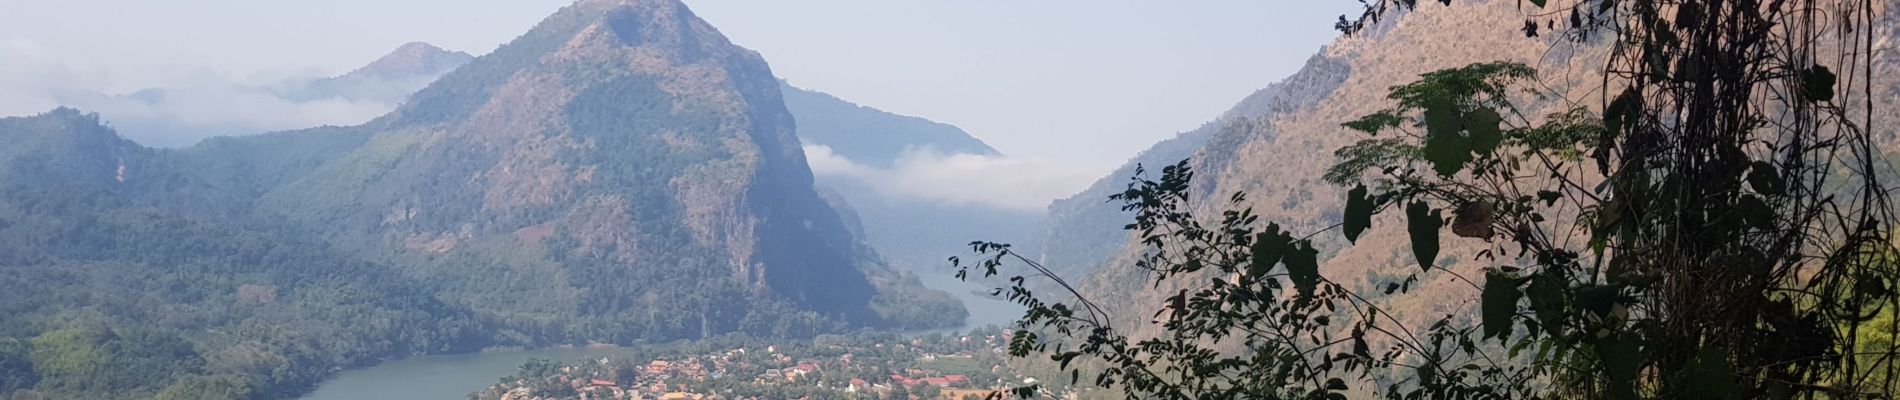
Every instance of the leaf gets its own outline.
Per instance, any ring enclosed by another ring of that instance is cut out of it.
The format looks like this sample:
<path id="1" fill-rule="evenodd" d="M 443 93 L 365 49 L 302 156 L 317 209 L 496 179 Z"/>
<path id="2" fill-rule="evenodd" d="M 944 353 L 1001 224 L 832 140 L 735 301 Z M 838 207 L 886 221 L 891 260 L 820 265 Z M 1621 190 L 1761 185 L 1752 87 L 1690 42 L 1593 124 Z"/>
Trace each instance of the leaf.
<path id="1" fill-rule="evenodd" d="M 1426 100 L 1424 115 L 1427 132 L 1422 144 L 1421 157 L 1432 164 L 1434 171 L 1443 176 L 1454 175 L 1473 159 L 1470 144 L 1461 134 L 1463 119 L 1453 104 L 1442 96 L 1436 96 Z"/>
<path id="2" fill-rule="evenodd" d="M 1379 131 L 1389 128 L 1398 127 L 1404 120 L 1391 110 L 1385 110 L 1364 116 L 1359 119 L 1341 124 L 1342 126 L 1372 136 L 1376 136 Z"/>
<path id="3" fill-rule="evenodd" d="M 1582 310 L 1588 311 L 1600 317 L 1607 316 L 1615 305 L 1621 296 L 1619 287 L 1607 285 L 1585 287 L 1577 292 L 1575 306 Z"/>
<path id="4" fill-rule="evenodd" d="M 1615 98 L 1606 106 L 1604 114 L 1604 127 L 1611 132 L 1619 132 L 1627 123 L 1631 122 L 1635 112 L 1637 92 L 1633 89 L 1627 89 Z"/>
<path id="5" fill-rule="evenodd" d="M 1560 192 L 1544 190 L 1537 191 L 1537 197 L 1544 202 L 1547 207 L 1553 205 L 1557 200 L 1561 199 L 1562 195 Z"/>
<path id="6" fill-rule="evenodd" d="M 1370 360 L 1372 357 L 1369 344 L 1364 337 L 1364 330 L 1356 326 L 1351 333 L 1351 338 L 1353 342 L 1353 355 L 1359 357 Z"/>
<path id="7" fill-rule="evenodd" d="M 1493 152 L 1502 141 L 1503 137 L 1500 128 L 1503 119 L 1495 110 L 1485 107 L 1480 107 L 1464 115 L 1464 124 L 1469 136 L 1470 143 L 1468 147 L 1474 152 L 1480 154 L 1487 154 Z"/>
<path id="8" fill-rule="evenodd" d="M 1530 0 L 1531 3 L 1536 6 L 1540 8 L 1544 7 L 1546 4 L 1547 0 Z"/>
<path id="9" fill-rule="evenodd" d="M 1742 195 L 1728 212 L 1740 218 L 1740 221 L 1748 226 L 1766 230 L 1776 229 L 1776 219 L 1778 215 L 1760 196 L 1750 195 Z"/>
<path id="10" fill-rule="evenodd" d="M 1638 372 L 1641 367 L 1640 350 L 1637 341 L 1624 335 L 1616 335 L 1598 342 L 1596 348 L 1604 372 L 1609 378 L 1611 389 L 1611 398 L 1620 399 L 1637 399 L 1634 384 L 1639 378 Z"/>
<path id="11" fill-rule="evenodd" d="M 1814 102 L 1822 102 L 1831 101 L 1835 95 L 1835 87 L 1838 78 L 1827 66 L 1817 65 L 1813 67 L 1803 70 L 1801 74 L 1803 81 L 1804 93 L 1807 99 Z"/>
<path id="12" fill-rule="evenodd" d="M 1735 394 L 1737 390 L 1736 375 L 1734 368 L 1723 350 L 1715 347 L 1703 347 L 1690 363 L 1687 389 L 1699 399 L 1722 399 L 1739 398 Z"/>
<path id="13" fill-rule="evenodd" d="M 1268 226 L 1265 231 L 1256 235 L 1252 248 L 1252 256 L 1248 271 L 1249 276 L 1260 277 L 1269 273 L 1293 247 L 1293 237 L 1281 231 L 1280 226 L 1276 223 Z"/>
<path id="14" fill-rule="evenodd" d="M 1747 181 L 1753 190 L 1764 195 L 1778 195 L 1783 194 L 1785 190 L 1782 179 L 1774 165 L 1763 161 L 1752 162 L 1748 176 Z"/>
<path id="15" fill-rule="evenodd" d="M 1413 203 L 1407 207 L 1408 229 L 1414 254 L 1422 269 L 1429 270 L 1436 258 L 1439 251 L 1439 231 L 1442 224 L 1441 213 L 1437 210 L 1433 210 L 1422 201 Z"/>
<path id="16" fill-rule="evenodd" d="M 1495 205 L 1486 199 L 1467 203 L 1454 211 L 1454 219 L 1452 227 L 1453 233 L 1459 236 L 1474 238 L 1487 239 L 1493 236 L 1495 232 L 1493 225 L 1494 219 Z"/>
<path id="17" fill-rule="evenodd" d="M 1373 200 L 1369 197 L 1367 188 L 1362 184 L 1356 186 L 1348 192 L 1346 205 L 1344 210 L 1343 223 L 1343 232 L 1348 240 L 1356 243 L 1356 239 L 1366 230 L 1370 227 L 1371 219 L 1374 209 Z"/>
<path id="18" fill-rule="evenodd" d="M 1517 310 L 1517 303 L 1523 294 L 1518 288 L 1520 279 L 1510 273 L 1494 270 L 1487 273 L 1481 296 L 1481 304 L 1484 338 L 1496 337 L 1502 340 L 1507 338 L 1512 331 L 1514 317 Z"/>
<path id="19" fill-rule="evenodd" d="M 1614 142 L 1616 138 L 1627 130 L 1637 122 L 1641 108 L 1639 94 L 1634 88 L 1627 88 L 1606 106 L 1604 113 L 1604 123 L 1591 157 L 1596 159 L 1599 172 L 1608 171 L 1612 151 L 1616 146 Z"/>
<path id="20" fill-rule="evenodd" d="M 1312 247 L 1310 241 L 1302 240 L 1293 251 L 1288 252 L 1283 260 L 1288 272 L 1289 279 L 1293 282 L 1299 295 L 1300 300 L 1304 301 L 1311 298 L 1320 279 L 1317 262 L 1317 250 Z"/>
<path id="21" fill-rule="evenodd" d="M 1564 276 L 1553 271 L 1547 271 L 1532 277 L 1530 285 L 1525 292 L 1530 302 L 1530 309 L 1534 312 L 1539 323 L 1548 331 L 1555 332 L 1560 326 L 1565 314 L 1563 295 L 1567 285 Z"/>
<path id="22" fill-rule="evenodd" d="M 1346 383 L 1341 379 L 1336 377 L 1328 379 L 1325 385 L 1327 390 L 1336 391 L 1343 391 L 1349 389 Z"/>

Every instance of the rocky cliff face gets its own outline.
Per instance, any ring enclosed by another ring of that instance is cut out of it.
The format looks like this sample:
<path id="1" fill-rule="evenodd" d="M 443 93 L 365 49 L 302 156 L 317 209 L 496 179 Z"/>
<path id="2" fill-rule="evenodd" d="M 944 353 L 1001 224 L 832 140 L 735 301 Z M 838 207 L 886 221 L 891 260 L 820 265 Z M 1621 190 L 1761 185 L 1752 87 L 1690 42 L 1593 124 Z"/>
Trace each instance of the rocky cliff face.
<path id="1" fill-rule="evenodd" d="M 1493 1 L 1447 7 L 1431 4 L 1355 36 L 1338 39 L 1315 56 L 1304 69 L 1281 83 L 1255 94 L 1210 126 L 1158 146 L 1137 160 L 1150 166 L 1167 165 L 1189 157 L 1196 174 L 1192 193 L 1196 215 L 1213 216 L 1231 207 L 1225 200 L 1235 192 L 1243 192 L 1262 221 L 1276 222 L 1295 232 L 1314 232 L 1339 222 L 1345 191 L 1319 178 L 1334 161 L 1333 151 L 1359 138 L 1338 124 L 1390 105 L 1385 89 L 1414 80 L 1421 73 L 1483 61 L 1513 60 L 1539 67 L 1547 84 L 1559 88 L 1595 82 L 1587 71 L 1602 54 L 1599 49 L 1546 38 L 1530 38 L 1498 21 L 1523 20 L 1512 1 Z M 1102 208 L 1075 207 L 1075 203 L 1105 201 L 1104 183 L 1116 191 L 1132 172 L 1125 168 L 1082 195 L 1054 207 L 1055 213 L 1090 217 L 1060 218 L 1079 222 L 1052 224 L 1049 263 L 1083 271 L 1091 297 L 1129 299 L 1112 304 L 1128 326 L 1142 326 L 1164 298 L 1182 288 L 1176 285 L 1197 279 L 1181 279 L 1153 288 L 1150 275 L 1132 265 L 1139 244 L 1129 243 L 1125 232 L 1114 230 L 1117 245 L 1087 247 L 1088 242 L 1060 237 L 1109 237 Z M 1337 281 L 1370 283 L 1403 280 L 1411 271 L 1400 269 L 1411 251 L 1400 222 L 1379 220 L 1355 246 L 1346 247 L 1338 234 L 1322 235 L 1322 272 Z M 1435 315 L 1466 304 L 1441 300 L 1459 298 L 1468 291 L 1440 273 L 1414 287 L 1422 289 L 1389 300 L 1392 310 L 1403 315 Z M 1446 243 L 1444 258 L 1469 259 L 1479 246 Z M 1561 99 L 1528 106 L 1532 114 L 1541 115 Z M 1472 274 L 1481 266 L 1470 263 L 1452 265 L 1460 274 Z M 1132 220 L 1126 215 L 1111 219 L 1118 226 Z"/>
<path id="2" fill-rule="evenodd" d="M 1412 82 L 1422 73 L 1487 61 L 1517 61 L 1539 69 L 1541 86 L 1564 96 L 1527 100 L 1521 105 L 1527 115 L 1542 115 L 1575 106 L 1595 106 L 1607 101 L 1596 91 L 1607 47 L 1601 42 L 1579 43 L 1547 37 L 1529 38 L 1506 22 L 1524 19 L 1515 1 L 1490 1 L 1452 6 L 1427 5 L 1354 36 L 1337 39 L 1290 79 L 1255 94 L 1213 124 L 1161 143 L 1133 161 L 1149 166 L 1166 165 L 1189 157 L 1196 174 L 1192 194 L 1196 215 L 1211 216 L 1231 207 L 1223 200 L 1240 191 L 1263 221 L 1277 222 L 1295 232 L 1315 232 L 1339 222 L 1345 190 L 1320 180 L 1323 170 L 1334 163 L 1333 151 L 1361 138 L 1338 124 L 1392 105 L 1386 97 L 1388 87 Z M 1137 249 L 1118 228 L 1133 217 L 1115 214 L 1109 205 L 1098 205 L 1132 174 L 1132 166 L 1116 171 L 1087 192 L 1053 206 L 1045 262 L 1086 278 L 1091 297 L 1125 299 L 1107 304 L 1121 313 L 1124 326 L 1142 326 L 1166 297 L 1181 289 L 1179 283 L 1199 281 L 1190 277 L 1152 288 L 1149 274 L 1132 265 Z M 1403 280 L 1413 272 L 1400 267 L 1411 262 L 1403 221 L 1376 219 L 1371 230 L 1349 248 L 1338 234 L 1319 235 L 1323 261 L 1320 272 L 1337 281 L 1371 285 Z M 1468 307 L 1473 288 L 1444 274 L 1428 274 L 1410 292 L 1385 299 L 1387 310 L 1404 317 L 1428 318 Z M 1470 262 L 1485 243 L 1461 238 L 1444 243 L 1440 262 L 1461 275 L 1481 274 L 1482 263 Z M 1872 90 L 1876 104 L 1886 104 L 1900 92 L 1900 81 L 1877 80 Z M 1876 113 L 1872 129 L 1890 137 L 1900 118 Z M 1889 18 L 1873 28 L 1878 36 L 1893 38 L 1895 19 Z M 1893 56 L 1875 57 L 1875 72 L 1897 69 Z M 1876 43 L 1878 54 L 1891 54 L 1892 40 Z"/>
<path id="3" fill-rule="evenodd" d="M 1139 167 L 1152 171 L 1191 158 L 1217 162 L 1217 156 L 1202 156 L 1203 151 L 1222 151 L 1213 142 L 1217 140 L 1230 144 L 1264 120 L 1304 111 L 1314 103 L 1332 94 L 1350 74 L 1350 65 L 1335 56 L 1322 53 L 1309 59 L 1303 68 L 1290 77 L 1250 94 L 1215 120 L 1156 144 L 1140 153 L 1110 174 L 1098 180 L 1081 193 L 1053 202 L 1049 208 L 1048 220 L 1039 239 L 1042 250 L 1039 259 L 1054 270 L 1069 276 L 1087 275 L 1116 255 L 1128 242 L 1129 236 L 1121 227 L 1132 221 L 1133 213 L 1121 211 L 1121 204 L 1109 202 L 1109 196 L 1120 193 Z"/>
<path id="4" fill-rule="evenodd" d="M 445 282 L 459 296 L 503 315 L 570 313 L 656 328 L 660 337 L 693 336 L 776 325 L 809 329 L 832 323 L 880 324 L 888 321 L 868 308 L 875 292 L 865 276 L 882 268 L 874 258 L 860 253 L 842 220 L 814 191 L 792 119 L 780 100 L 779 84 L 758 54 L 735 46 L 676 0 L 601 1 L 589 0 L 565 8 L 517 40 L 441 78 L 396 111 L 361 128 L 372 132 L 362 145 L 261 196 L 262 206 L 323 229 L 337 241 L 418 264 L 416 274 Z M 523 305 L 492 297 L 495 290 L 530 290 L 542 299 Z M 768 313 L 780 308 L 816 312 L 792 324 Z"/>

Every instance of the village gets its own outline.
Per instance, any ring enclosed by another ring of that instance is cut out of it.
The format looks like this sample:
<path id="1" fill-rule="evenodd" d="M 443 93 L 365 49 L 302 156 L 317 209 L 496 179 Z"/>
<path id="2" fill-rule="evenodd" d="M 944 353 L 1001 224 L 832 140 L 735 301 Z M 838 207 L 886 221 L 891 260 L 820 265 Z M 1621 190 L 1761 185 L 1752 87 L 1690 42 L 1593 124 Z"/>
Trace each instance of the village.
<path id="1" fill-rule="evenodd" d="M 827 335 L 807 342 L 769 343 L 740 338 L 626 347 L 619 354 L 565 363 L 537 359 L 524 364 L 517 374 L 469 398 L 476 400 L 609 399 L 617 400 L 874 399 L 981 399 L 997 392 L 1038 382 L 1010 369 L 1007 362 L 1008 333 L 992 328 L 962 335 L 911 337 L 889 334 Z"/>

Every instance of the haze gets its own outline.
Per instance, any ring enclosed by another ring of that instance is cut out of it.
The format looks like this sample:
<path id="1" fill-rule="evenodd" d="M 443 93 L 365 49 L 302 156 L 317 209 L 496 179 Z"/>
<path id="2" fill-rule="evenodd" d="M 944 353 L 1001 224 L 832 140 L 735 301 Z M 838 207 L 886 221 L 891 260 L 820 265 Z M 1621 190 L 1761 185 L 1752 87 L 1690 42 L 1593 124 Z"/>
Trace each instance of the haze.
<path id="1" fill-rule="evenodd" d="M 1358 5 L 1350 1 L 1297 2 L 1223 1 L 1176 3 L 1077 0 L 1016 2 L 826 0 L 822 1 L 687 1 L 696 11 L 739 44 L 763 53 L 778 75 L 799 86 L 824 91 L 859 103 L 957 125 L 1009 155 L 1064 167 L 1084 185 L 1154 142 L 1208 121 L 1245 94 L 1292 72 L 1334 34 L 1329 21 Z M 327 76 L 349 71 L 407 41 L 421 41 L 480 55 L 509 40 L 567 2 L 562 0 L 476 0 L 277 2 L 218 0 L 163 2 L 117 0 L 35 1 L 5 0 L 0 15 L 0 115 L 29 115 L 54 107 L 47 93 L 78 90 L 122 94 L 145 88 L 219 81 L 261 84 L 292 77 Z M 333 104 L 324 110 L 286 109 L 280 127 L 316 122 L 352 123 L 377 113 Z"/>

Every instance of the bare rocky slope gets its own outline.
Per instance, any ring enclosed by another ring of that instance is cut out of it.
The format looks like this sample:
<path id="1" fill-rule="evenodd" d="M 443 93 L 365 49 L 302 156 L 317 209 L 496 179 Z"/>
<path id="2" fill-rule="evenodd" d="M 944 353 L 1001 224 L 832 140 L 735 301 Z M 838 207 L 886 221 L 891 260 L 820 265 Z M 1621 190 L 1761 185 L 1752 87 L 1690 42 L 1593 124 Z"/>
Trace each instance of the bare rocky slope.
<path id="1" fill-rule="evenodd" d="M 1339 222 L 1345 190 L 1319 178 L 1334 161 L 1333 151 L 1360 138 L 1339 124 L 1391 105 L 1385 89 L 1414 81 L 1420 73 L 1488 61 L 1518 61 L 1539 69 L 1539 84 L 1561 96 L 1545 99 L 1526 99 L 1527 114 L 1540 115 L 1574 106 L 1595 107 L 1607 101 L 1596 88 L 1606 46 L 1598 40 L 1580 43 L 1548 37 L 1528 38 L 1520 29 L 1524 16 L 1516 1 L 1465 1 L 1450 7 L 1423 3 L 1417 11 L 1392 18 L 1359 35 L 1337 39 L 1291 78 L 1257 93 L 1215 122 L 1156 145 L 1083 193 L 1051 206 L 1051 221 L 1045 229 L 1043 261 L 1069 276 L 1081 276 L 1089 297 L 1119 299 L 1107 304 L 1118 311 L 1120 326 L 1144 326 L 1165 297 L 1176 292 L 1187 278 L 1152 288 L 1149 274 L 1132 265 L 1139 247 L 1120 226 L 1133 220 L 1106 199 L 1121 189 L 1137 163 L 1155 168 L 1189 158 L 1196 173 L 1192 194 L 1197 215 L 1214 216 L 1228 208 L 1225 198 L 1242 191 L 1262 221 L 1277 222 L 1295 232 L 1314 232 Z M 1334 280 L 1373 287 L 1411 276 L 1409 243 L 1400 220 L 1375 219 L 1373 228 L 1349 248 L 1338 234 L 1321 235 L 1322 273 Z M 1393 313 L 1423 319 L 1471 307 L 1475 289 L 1447 274 L 1425 274 L 1412 292 L 1382 299 Z M 1484 243 L 1472 239 L 1447 237 L 1440 263 L 1463 275 L 1481 275 L 1483 264 L 1470 261 Z M 1875 62 L 1876 75 L 1900 67 L 1891 49 L 1897 20 L 1890 12 L 1876 29 L 1885 38 Z M 1900 85 L 1889 79 L 1876 80 L 1873 93 L 1877 105 L 1900 100 Z M 1876 114 L 1873 129 L 1891 139 L 1898 119 L 1890 114 Z"/>

